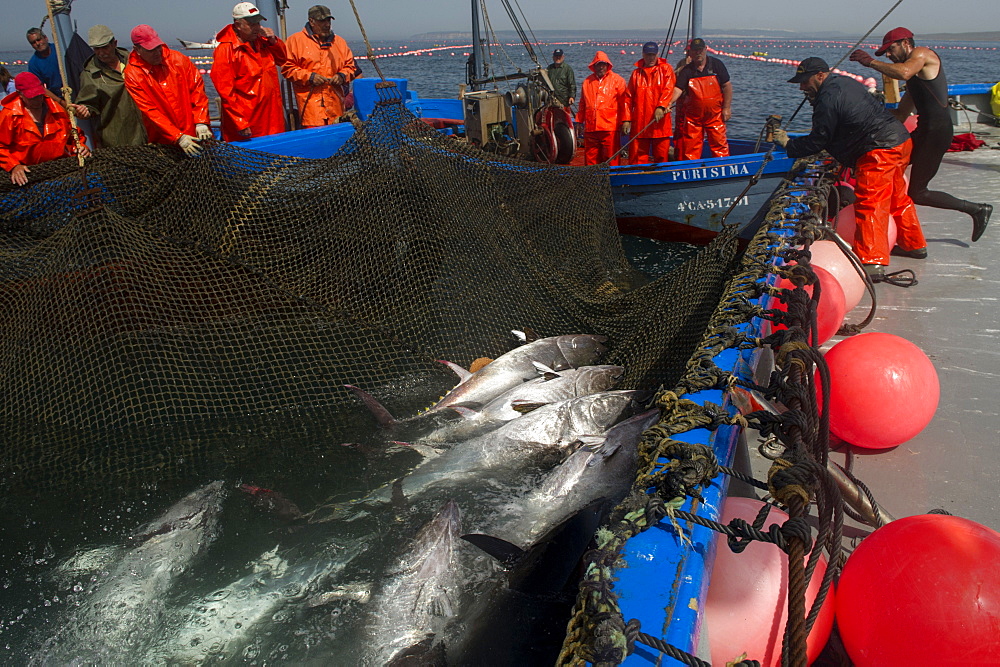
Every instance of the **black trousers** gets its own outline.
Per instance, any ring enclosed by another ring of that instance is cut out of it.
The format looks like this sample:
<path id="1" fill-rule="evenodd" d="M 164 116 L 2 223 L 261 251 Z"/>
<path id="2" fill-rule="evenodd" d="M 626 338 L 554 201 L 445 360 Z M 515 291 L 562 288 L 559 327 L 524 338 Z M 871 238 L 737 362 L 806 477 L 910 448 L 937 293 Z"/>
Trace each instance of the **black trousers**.
<path id="1" fill-rule="evenodd" d="M 909 196 L 916 204 L 938 208 L 960 211 L 971 215 L 977 208 L 979 204 L 960 199 L 942 191 L 933 191 L 928 189 L 929 184 L 938 171 L 942 159 L 952 142 L 953 132 L 950 123 L 946 126 L 924 128 L 919 126 L 912 134 L 913 146 L 911 157 L 911 170 L 908 191 Z"/>

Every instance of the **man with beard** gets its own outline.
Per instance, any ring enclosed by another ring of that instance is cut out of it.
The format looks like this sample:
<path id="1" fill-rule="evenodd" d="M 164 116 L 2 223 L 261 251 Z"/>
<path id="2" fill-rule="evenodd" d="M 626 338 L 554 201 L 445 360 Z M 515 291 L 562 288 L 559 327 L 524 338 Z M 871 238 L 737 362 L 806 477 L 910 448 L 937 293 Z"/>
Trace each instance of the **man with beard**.
<path id="1" fill-rule="evenodd" d="M 73 109 L 80 118 L 97 117 L 94 122 L 96 146 L 101 147 L 140 145 L 146 143 L 146 134 L 139 111 L 125 87 L 124 74 L 128 59 L 128 50 L 119 47 L 114 34 L 106 25 L 94 25 L 88 32 L 88 44 L 94 51 L 94 55 L 86 61 L 81 77 L 80 92 Z"/>
<path id="2" fill-rule="evenodd" d="M 344 98 L 348 95 L 350 82 L 360 75 L 360 69 L 356 66 L 352 52 L 343 38 L 332 33 L 332 15 L 326 6 L 316 5 L 308 10 L 308 22 L 303 30 L 290 36 L 286 42 L 287 58 L 282 68 L 282 74 L 292 82 L 298 106 L 301 127 L 314 127 L 337 123 L 344 112 Z"/>
<path id="3" fill-rule="evenodd" d="M 896 219 L 898 233 L 897 245 L 909 257 L 926 257 L 926 243 L 913 202 L 907 194 L 904 173 L 913 146 L 906 129 L 861 84 L 851 78 L 832 74 L 826 62 L 819 57 L 808 57 L 801 62 L 789 83 L 797 83 L 813 105 L 812 129 L 809 135 L 792 139 L 779 127 L 774 134 L 775 142 L 784 147 L 789 157 L 805 157 L 826 150 L 841 164 L 852 169 L 857 182 L 855 209 L 857 227 L 852 247 L 875 283 L 885 279 L 885 266 L 889 265 L 888 227 L 890 214 Z"/>
<path id="4" fill-rule="evenodd" d="M 973 221 L 972 242 L 977 241 L 986 229 L 993 207 L 989 204 L 966 201 L 941 191 L 930 191 L 927 187 L 938 171 L 943 156 L 951 145 L 954 132 L 949 110 L 947 81 L 940 57 L 932 49 L 915 46 L 913 32 L 899 26 L 885 34 L 881 47 L 875 52 L 876 56 L 888 55 L 891 63 L 881 62 L 860 48 L 851 53 L 850 59 L 894 79 L 907 81 L 907 89 L 897 111 L 897 118 L 904 119 L 915 109 L 918 116 L 916 129 L 912 134 L 913 148 L 910 162 L 912 166 L 908 194 L 916 204 L 943 209 L 960 211 L 971 216 Z"/>

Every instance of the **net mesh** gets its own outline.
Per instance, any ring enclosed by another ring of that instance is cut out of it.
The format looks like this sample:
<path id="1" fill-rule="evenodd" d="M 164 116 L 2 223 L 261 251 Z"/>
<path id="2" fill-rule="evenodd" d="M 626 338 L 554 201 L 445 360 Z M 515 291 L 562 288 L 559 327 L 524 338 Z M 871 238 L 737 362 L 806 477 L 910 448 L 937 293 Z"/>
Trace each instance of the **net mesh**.
<path id="1" fill-rule="evenodd" d="M 625 387 L 674 386 L 695 348 L 735 266 L 736 241 L 728 232 L 672 273 L 651 283 L 628 264 L 617 232 L 607 168 L 538 165 L 486 155 L 429 128 L 397 103 L 381 104 L 340 151 L 323 161 L 281 157 L 216 142 L 195 160 L 172 148 L 148 146 L 99 150 L 82 171 L 72 159 L 32 166 L 32 186 L 0 184 L 0 365 L 4 389 L 0 412 L 4 432 L 0 460 L 5 483 L 48 488 L 86 479 L 123 485 L 180 477 L 248 457 L 262 465 L 261 448 L 221 442 L 210 425 L 226 417 L 261 423 L 276 415 L 294 415 L 298 421 L 359 409 L 342 384 L 363 386 L 397 412 L 434 399 L 455 380 L 434 360 L 447 359 L 467 366 L 475 357 L 495 357 L 512 347 L 511 329 L 531 328 L 541 336 L 597 332 L 611 337 L 610 361 L 626 366 Z M 281 436 L 283 453 L 300 446 L 294 436 Z"/>

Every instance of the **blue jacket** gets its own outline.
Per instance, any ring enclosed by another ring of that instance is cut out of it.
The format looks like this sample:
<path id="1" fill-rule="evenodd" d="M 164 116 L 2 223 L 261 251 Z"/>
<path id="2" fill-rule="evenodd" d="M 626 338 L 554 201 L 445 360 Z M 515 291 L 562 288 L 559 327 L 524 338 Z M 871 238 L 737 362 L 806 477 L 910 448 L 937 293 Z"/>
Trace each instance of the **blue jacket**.
<path id="1" fill-rule="evenodd" d="M 791 139 L 786 146 L 787 155 L 794 158 L 803 157 L 825 150 L 844 166 L 852 167 L 860 156 L 872 150 L 890 148 L 901 145 L 909 138 L 909 134 L 901 123 L 887 111 L 884 107 L 863 85 L 848 77 L 830 74 L 821 86 L 813 103 L 812 129 L 809 135 Z"/>

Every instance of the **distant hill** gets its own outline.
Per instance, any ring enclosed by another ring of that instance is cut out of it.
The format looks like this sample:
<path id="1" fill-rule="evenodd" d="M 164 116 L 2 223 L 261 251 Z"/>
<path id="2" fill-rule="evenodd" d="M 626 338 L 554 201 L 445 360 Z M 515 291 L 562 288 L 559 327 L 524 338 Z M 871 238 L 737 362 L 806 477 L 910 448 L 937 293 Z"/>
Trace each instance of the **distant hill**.
<path id="1" fill-rule="evenodd" d="M 534 35 L 540 42 L 605 40 L 614 41 L 636 41 L 661 40 L 664 36 L 663 30 L 638 29 L 634 30 L 564 30 L 535 30 Z M 709 39 L 735 38 L 744 39 L 812 39 L 838 41 L 854 41 L 858 36 L 839 32 L 821 32 L 805 33 L 787 30 L 761 29 L 706 29 L 702 36 Z M 984 32 L 918 34 L 917 39 L 918 43 L 932 41 L 959 41 L 1000 42 L 1000 31 Z M 411 36 L 411 40 L 439 42 L 472 41 L 471 32 L 431 32 Z M 497 31 L 498 36 L 506 41 L 518 41 L 515 31 Z M 877 41 L 878 37 L 872 36 L 869 41 Z"/>

